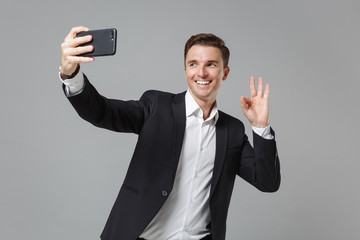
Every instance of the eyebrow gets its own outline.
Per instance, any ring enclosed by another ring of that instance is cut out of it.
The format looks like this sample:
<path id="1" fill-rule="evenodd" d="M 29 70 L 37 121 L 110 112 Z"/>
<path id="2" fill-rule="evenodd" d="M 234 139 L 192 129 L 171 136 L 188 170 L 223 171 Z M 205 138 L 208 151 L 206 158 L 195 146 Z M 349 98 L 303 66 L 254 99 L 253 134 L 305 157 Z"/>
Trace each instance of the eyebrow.
<path id="1" fill-rule="evenodd" d="M 206 62 L 209 63 L 217 63 L 218 65 L 219 61 L 215 60 L 210 60 Z M 187 64 L 199 62 L 196 60 L 190 60 L 186 62 L 188 63 Z"/>
<path id="2" fill-rule="evenodd" d="M 215 60 L 209 60 L 208 63 L 219 63 L 219 61 Z"/>
<path id="3" fill-rule="evenodd" d="M 191 60 L 187 61 L 187 63 L 194 63 L 198 61 L 195 60 Z"/>

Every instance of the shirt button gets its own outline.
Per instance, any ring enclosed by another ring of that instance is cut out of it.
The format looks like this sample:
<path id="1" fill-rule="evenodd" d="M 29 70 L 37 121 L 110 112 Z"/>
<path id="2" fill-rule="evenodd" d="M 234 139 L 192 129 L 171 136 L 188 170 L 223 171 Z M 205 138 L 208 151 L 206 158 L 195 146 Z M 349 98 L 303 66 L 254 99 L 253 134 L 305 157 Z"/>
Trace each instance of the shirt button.
<path id="1" fill-rule="evenodd" d="M 168 194 L 168 192 L 164 190 L 162 192 L 162 196 L 166 197 Z"/>

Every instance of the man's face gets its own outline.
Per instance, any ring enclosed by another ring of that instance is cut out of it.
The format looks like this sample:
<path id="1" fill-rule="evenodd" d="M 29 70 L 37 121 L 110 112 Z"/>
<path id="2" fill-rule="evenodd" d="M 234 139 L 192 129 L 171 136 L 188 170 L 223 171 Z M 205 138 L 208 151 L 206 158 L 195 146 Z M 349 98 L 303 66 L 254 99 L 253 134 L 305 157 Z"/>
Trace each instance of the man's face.
<path id="1" fill-rule="evenodd" d="M 210 46 L 194 45 L 189 49 L 185 60 L 185 64 L 186 78 L 189 86 L 190 92 L 195 100 L 198 104 L 203 103 L 209 103 L 211 104 L 215 102 L 218 89 L 220 88 L 222 81 L 226 80 L 230 69 L 228 67 L 224 68 L 222 56 L 220 49 Z"/>

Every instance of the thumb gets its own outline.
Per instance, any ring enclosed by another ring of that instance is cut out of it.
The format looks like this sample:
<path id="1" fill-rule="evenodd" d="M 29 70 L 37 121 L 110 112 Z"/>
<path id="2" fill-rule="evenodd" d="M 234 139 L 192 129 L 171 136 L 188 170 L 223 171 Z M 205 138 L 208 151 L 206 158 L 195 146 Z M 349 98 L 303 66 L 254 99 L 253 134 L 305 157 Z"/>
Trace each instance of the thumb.
<path id="1" fill-rule="evenodd" d="M 249 100 L 247 97 L 241 96 L 240 99 L 241 107 L 244 113 L 247 112 L 248 108 L 248 104 Z"/>

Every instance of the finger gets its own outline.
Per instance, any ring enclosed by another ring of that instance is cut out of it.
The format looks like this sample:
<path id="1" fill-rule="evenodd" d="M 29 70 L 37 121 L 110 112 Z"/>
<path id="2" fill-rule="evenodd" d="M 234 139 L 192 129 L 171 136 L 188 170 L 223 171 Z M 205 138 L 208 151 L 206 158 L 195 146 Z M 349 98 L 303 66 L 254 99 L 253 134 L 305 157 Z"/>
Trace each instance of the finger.
<path id="1" fill-rule="evenodd" d="M 94 58 L 92 57 L 85 57 L 73 56 L 69 56 L 67 60 L 72 63 L 86 63 L 93 62 L 94 60 Z"/>
<path id="2" fill-rule="evenodd" d="M 68 48 L 64 50 L 64 55 L 71 56 L 76 56 L 81 54 L 88 53 L 93 51 L 93 46 L 91 45 L 87 46 L 72 48 Z"/>
<path id="3" fill-rule="evenodd" d="M 89 43 L 87 42 L 91 42 L 92 38 L 92 36 L 91 35 L 87 35 L 82 37 L 77 37 L 68 41 L 68 46 L 72 47 L 76 47 L 82 44 Z"/>
<path id="4" fill-rule="evenodd" d="M 79 26 L 77 27 L 73 27 L 65 39 L 65 41 L 68 40 L 74 39 L 79 32 L 89 31 L 89 28 L 88 28 L 84 26 Z"/>
<path id="5" fill-rule="evenodd" d="M 259 77 L 258 82 L 258 96 L 262 97 L 263 95 L 263 78 L 261 77 Z"/>
<path id="6" fill-rule="evenodd" d="M 255 78 L 256 77 L 252 76 L 250 78 L 250 90 L 251 96 L 252 98 L 257 96 L 255 84 Z"/>
<path id="7" fill-rule="evenodd" d="M 240 101 L 241 107 L 244 113 L 245 112 L 246 112 L 248 108 L 247 104 L 246 103 L 245 97 L 241 96 Z"/>
<path id="8" fill-rule="evenodd" d="M 267 99 L 269 98 L 270 85 L 268 84 L 266 84 L 264 95 L 264 98 Z"/>
<path id="9" fill-rule="evenodd" d="M 251 104 L 251 100 L 249 98 L 242 96 L 241 95 L 240 101 L 242 109 L 244 113 L 247 112 L 248 109 L 250 104 Z"/>

